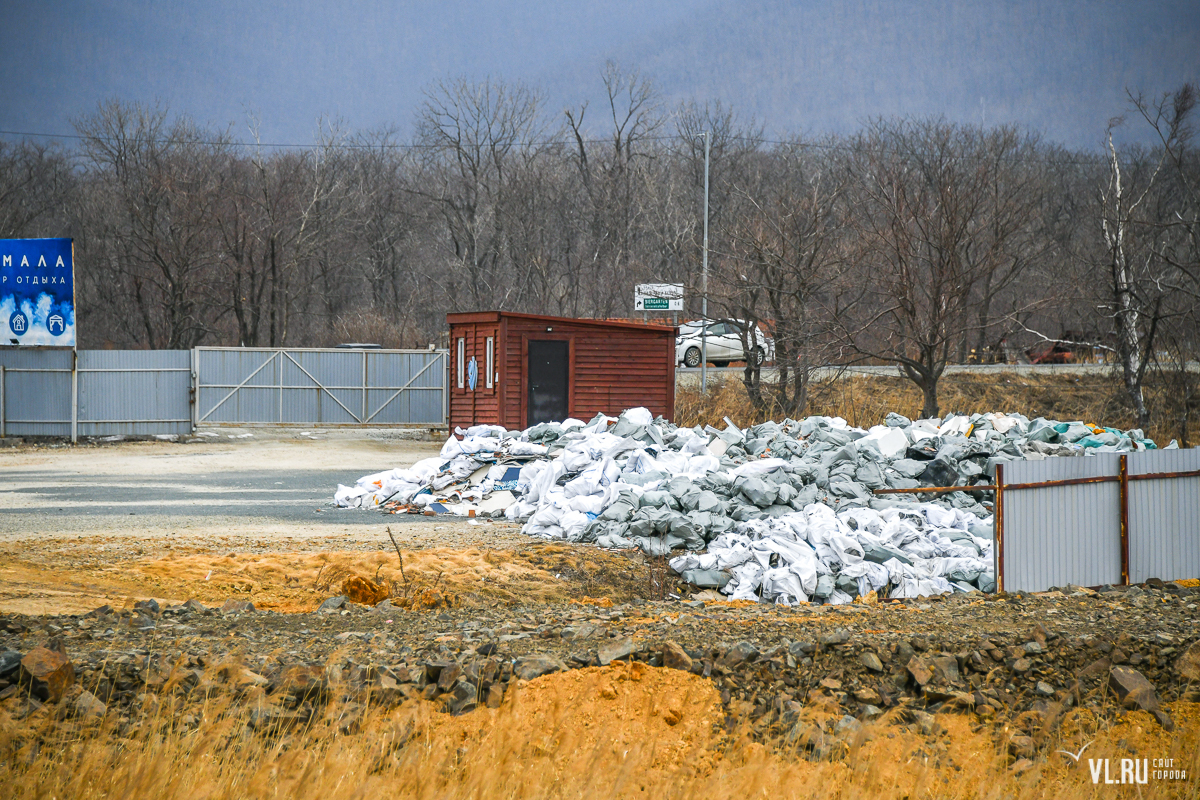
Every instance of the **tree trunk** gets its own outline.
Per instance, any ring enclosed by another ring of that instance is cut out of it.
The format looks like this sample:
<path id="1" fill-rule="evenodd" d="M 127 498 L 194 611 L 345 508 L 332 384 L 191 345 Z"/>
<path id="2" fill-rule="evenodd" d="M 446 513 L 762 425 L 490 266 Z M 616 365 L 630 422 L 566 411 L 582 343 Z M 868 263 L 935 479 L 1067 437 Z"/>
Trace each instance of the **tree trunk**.
<path id="1" fill-rule="evenodd" d="M 1110 133 L 1111 175 L 1115 213 L 1111 225 L 1107 219 L 1102 219 L 1102 226 L 1110 256 L 1112 289 L 1115 306 L 1114 320 L 1117 340 L 1117 352 L 1125 388 L 1137 416 L 1138 426 L 1144 430 L 1149 426 L 1150 415 L 1145 403 L 1142 386 L 1142 341 L 1139 327 L 1140 315 L 1133 292 L 1133 284 L 1126 248 L 1126 215 L 1120 166 Z"/>
<path id="2" fill-rule="evenodd" d="M 927 419 L 932 418 L 940 418 L 940 410 L 937 393 L 937 384 L 938 382 L 936 378 L 930 378 L 917 382 L 922 391 L 923 399 L 922 417 Z"/>
<path id="3" fill-rule="evenodd" d="M 278 301 L 278 269 L 275 237 L 270 238 L 269 255 L 271 285 L 269 299 L 270 303 L 269 310 L 269 339 L 271 348 L 279 345 L 277 336 L 278 330 L 277 305 Z"/>

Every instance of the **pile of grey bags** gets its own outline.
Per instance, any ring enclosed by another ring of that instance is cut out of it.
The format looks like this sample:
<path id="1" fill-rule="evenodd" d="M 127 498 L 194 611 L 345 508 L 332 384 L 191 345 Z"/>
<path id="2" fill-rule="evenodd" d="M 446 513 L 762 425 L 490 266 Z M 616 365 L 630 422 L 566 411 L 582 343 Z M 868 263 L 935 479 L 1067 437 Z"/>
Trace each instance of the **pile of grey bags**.
<path id="1" fill-rule="evenodd" d="M 841 603 L 871 592 L 896 598 L 993 588 L 990 492 L 969 488 L 988 485 L 996 463 L 1008 460 L 1154 448 L 1140 433 L 1005 414 L 982 414 L 915 421 L 890 413 L 884 424 L 863 431 L 838 418 L 819 417 L 764 423 L 742 430 L 726 418 L 726 429 L 678 427 L 637 407 L 619 416 L 541 424 L 520 432 L 485 425 L 457 431 L 438 456 L 407 468 L 364 476 L 355 487 L 338 487 L 338 506 L 397 507 L 463 515 L 502 516 L 522 523 L 526 535 L 617 548 L 638 548 L 653 556 L 686 550 L 670 566 L 695 585 L 716 588 L 733 597 L 789 604 L 810 601 Z M 900 490 L 931 486 L 965 487 L 922 503 L 915 494 L 875 494 L 880 489 Z"/>

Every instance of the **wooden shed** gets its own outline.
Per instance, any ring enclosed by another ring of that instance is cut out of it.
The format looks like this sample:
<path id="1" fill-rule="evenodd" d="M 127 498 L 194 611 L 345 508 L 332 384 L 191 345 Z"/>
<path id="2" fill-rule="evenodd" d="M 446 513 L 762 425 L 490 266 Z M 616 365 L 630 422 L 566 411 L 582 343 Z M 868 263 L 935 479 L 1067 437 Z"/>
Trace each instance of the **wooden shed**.
<path id="1" fill-rule="evenodd" d="M 559 421 L 571 417 L 587 421 L 597 413 L 615 415 L 627 408 L 641 406 L 670 420 L 674 413 L 676 327 L 543 316 L 492 311 L 447 315 L 450 331 L 450 427 L 497 423 L 511 429 L 521 429 L 546 421 Z"/>

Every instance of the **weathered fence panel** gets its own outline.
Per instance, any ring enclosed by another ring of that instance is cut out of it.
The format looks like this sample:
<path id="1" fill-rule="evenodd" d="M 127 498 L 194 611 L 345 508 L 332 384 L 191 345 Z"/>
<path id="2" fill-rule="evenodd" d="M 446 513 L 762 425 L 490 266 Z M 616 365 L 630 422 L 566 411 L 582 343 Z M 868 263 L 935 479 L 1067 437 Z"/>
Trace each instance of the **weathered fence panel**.
<path id="1" fill-rule="evenodd" d="M 197 397 L 195 425 L 420 425 L 441 426 L 445 424 L 447 352 L 443 350 L 342 350 L 239 348 L 197 348 L 195 357 Z"/>
<path id="2" fill-rule="evenodd" d="M 1156 474 L 1200 473 L 1200 449 L 1193 448 L 1184 450 L 1160 451 L 1128 455 L 1129 559 L 1129 581 L 1139 584 L 1152 576 L 1166 580 L 1200 577 L 1200 475 L 1141 479 L 1143 475 Z"/>
<path id="3" fill-rule="evenodd" d="M 1200 577 L 1200 448 L 1007 462 L 998 469 L 997 568 L 1001 589 L 1036 591 L 1068 584 L 1088 586 L 1142 582 L 1154 576 L 1165 580 Z"/>
<path id="4" fill-rule="evenodd" d="M 33 436 L 99 436 L 119 434 L 186 434 L 192 429 L 190 401 L 191 381 L 191 355 L 189 351 L 78 351 L 76 361 L 69 349 L 0 349 L 0 435 Z"/>

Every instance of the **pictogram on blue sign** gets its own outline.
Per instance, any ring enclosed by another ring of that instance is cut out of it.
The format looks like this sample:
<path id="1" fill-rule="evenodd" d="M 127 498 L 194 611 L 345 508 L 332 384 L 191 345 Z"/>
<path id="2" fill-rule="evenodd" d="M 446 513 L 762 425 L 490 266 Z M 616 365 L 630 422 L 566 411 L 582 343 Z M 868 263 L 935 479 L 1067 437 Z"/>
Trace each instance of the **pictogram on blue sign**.
<path id="1" fill-rule="evenodd" d="M 478 378 L 478 364 L 476 359 L 473 356 L 467 364 L 468 384 L 471 391 L 476 389 Z"/>

